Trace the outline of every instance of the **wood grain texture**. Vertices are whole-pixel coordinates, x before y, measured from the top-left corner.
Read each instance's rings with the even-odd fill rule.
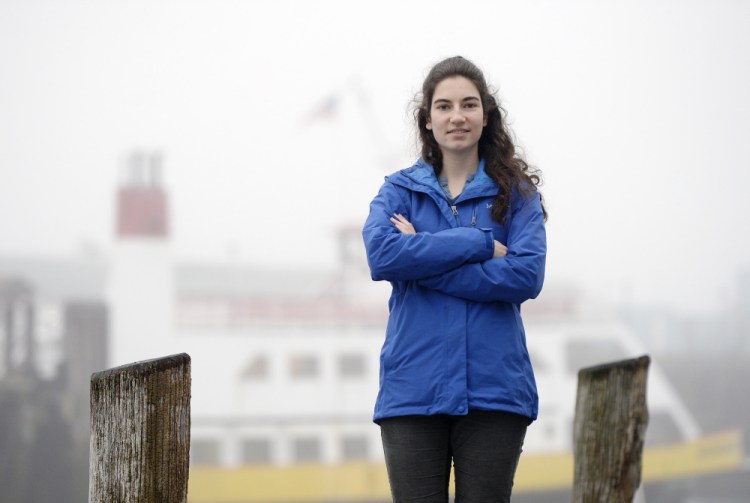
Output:
[[[93,374],[91,378],[90,398],[91,410],[90,422],[91,428],[89,478],[89,503],[135,503],[158,502],[183,503],[187,501],[190,437],[191,360],[185,353],[122,366]]]
[[[646,384],[650,357],[643,356],[638,358],[587,368],[579,371],[574,430],[574,482],[572,502],[577,503],[631,503],[641,480],[641,460],[648,419],[646,400]]]

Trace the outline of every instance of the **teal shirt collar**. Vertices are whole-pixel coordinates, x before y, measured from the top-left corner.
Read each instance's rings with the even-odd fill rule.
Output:
[[[456,200],[461,200],[470,197],[483,196],[496,194],[498,189],[497,185],[489,176],[486,172],[485,165],[485,160],[481,158],[472,182],[468,184]],[[433,166],[420,158],[412,168],[402,171],[405,176],[417,183],[428,187],[445,197],[445,193],[440,184],[438,179],[435,175]]]

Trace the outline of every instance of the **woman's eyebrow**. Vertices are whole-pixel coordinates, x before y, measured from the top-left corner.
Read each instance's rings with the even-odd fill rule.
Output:
[[[452,101],[446,98],[438,98],[433,101],[433,104],[442,103],[449,103]],[[480,101],[478,97],[474,96],[469,96],[462,98],[463,103],[464,102],[477,100],[475,101]]]

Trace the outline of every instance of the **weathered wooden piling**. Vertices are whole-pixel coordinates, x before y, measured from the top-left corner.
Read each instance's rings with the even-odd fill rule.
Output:
[[[158,502],[183,503],[187,501],[190,437],[190,406],[191,372],[190,357],[185,353],[143,361],[95,373],[91,377],[90,399],[91,409],[90,423],[91,427],[89,469],[89,503],[151,503]]]
[[[646,400],[646,389],[647,375],[650,358],[646,356],[583,369],[579,371],[574,430],[574,455],[575,469],[572,502],[577,503],[631,503],[640,484],[642,452],[648,420]]]

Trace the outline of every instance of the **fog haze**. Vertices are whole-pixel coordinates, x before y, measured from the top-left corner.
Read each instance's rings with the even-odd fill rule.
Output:
[[[544,172],[544,193],[550,214],[547,285],[574,284],[601,301],[663,307],[684,312],[715,312],[733,301],[737,273],[750,267],[746,226],[750,116],[750,4],[741,1],[575,2],[394,2],[256,2],[252,1],[62,2],[3,0],[0,11],[0,255],[67,255],[98,250],[106,257],[113,243],[114,195],[123,161],[132,149],[149,148],[164,153],[165,183],[171,197],[173,253],[178,261],[220,261],[331,266],[337,262],[334,234],[341,225],[361,225],[383,176],[412,163],[417,151],[407,108],[430,65],[444,57],[460,53],[478,63],[498,90],[524,154]]]

